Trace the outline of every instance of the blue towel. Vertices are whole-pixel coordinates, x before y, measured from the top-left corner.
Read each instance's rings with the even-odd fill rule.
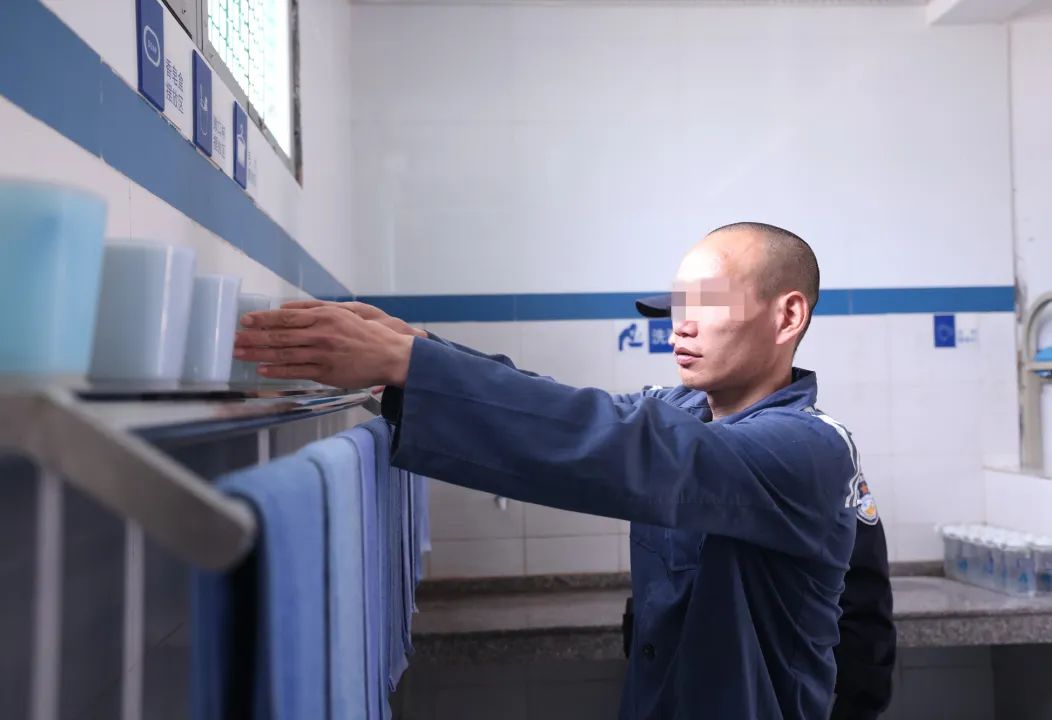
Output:
[[[195,570],[192,580],[192,625],[191,702],[195,720],[214,720],[250,716],[258,720],[295,720],[326,717],[326,687],[324,491],[318,467],[301,457],[288,457],[262,467],[235,473],[218,480],[219,489],[247,500],[256,512],[261,531],[254,552],[235,572],[219,574]]]
[[[376,448],[378,475],[378,493],[380,501],[383,545],[382,570],[384,577],[384,630],[387,665],[387,687],[389,692],[393,693],[408,664],[402,630],[404,622],[404,596],[402,588],[402,509],[400,472],[390,466],[390,451],[391,435],[389,426],[384,419],[378,418],[361,426],[373,434]]]
[[[374,435],[364,428],[360,427],[337,436],[351,443],[357,450],[361,459],[363,470],[361,477],[364,568],[363,584],[365,599],[364,613],[366,633],[366,669],[368,700],[368,719],[377,720],[390,716],[387,693],[387,654],[383,631],[385,608],[382,591],[383,581],[381,566],[381,555],[382,551],[377,474],[377,462]]]
[[[364,467],[355,444],[340,438],[333,438],[305,446],[300,454],[317,464],[323,479],[326,497],[327,581],[328,596],[327,613],[329,716],[334,719],[366,717],[367,697],[365,622],[362,474],[375,474],[374,459],[368,456]]]
[[[422,554],[420,544],[421,539],[420,532],[420,509],[418,496],[419,492],[417,476],[410,473],[408,477],[409,497],[411,552],[411,590],[410,597],[412,602],[411,607],[412,614],[418,612],[415,600],[415,595],[420,579],[421,572]]]
[[[401,544],[402,548],[401,567],[401,585],[403,598],[402,607],[403,612],[401,629],[404,655],[408,658],[413,652],[411,637],[411,617],[415,609],[415,548],[413,528],[412,479],[410,472],[397,470],[400,482],[401,516]]]
[[[431,551],[430,523],[429,522],[429,500],[430,480],[423,476],[414,474],[414,479],[416,483],[416,498],[420,511],[417,515],[418,521],[418,530],[420,539],[419,546],[421,553]]]

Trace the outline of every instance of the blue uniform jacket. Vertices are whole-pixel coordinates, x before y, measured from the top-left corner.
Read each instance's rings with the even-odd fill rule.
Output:
[[[857,457],[847,431],[813,408],[817,390],[815,374],[795,369],[793,383],[738,414],[713,421],[704,394],[683,387],[616,396],[595,388],[573,388],[514,368],[504,356],[486,356],[442,340],[417,338],[414,342],[406,387],[384,392],[384,415],[397,424],[393,463],[409,471],[518,500],[631,521],[632,579],[636,615],[632,652],[621,704],[621,718],[764,719],[818,720],[828,715],[836,673],[833,650],[838,641],[839,599],[854,541],[859,474]]]

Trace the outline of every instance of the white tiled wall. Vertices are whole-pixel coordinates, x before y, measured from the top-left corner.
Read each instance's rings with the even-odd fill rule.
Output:
[[[65,184],[88,190],[105,197],[108,209],[107,242],[132,239],[150,243],[173,243],[192,247],[196,250],[197,271],[207,273],[229,273],[242,276],[242,290],[291,298],[303,296],[298,289],[115,170],[71,141],[57,134],[0,96],[0,126],[6,130],[0,134],[0,155],[2,159],[2,175]],[[47,162],[41,162],[41,152],[46,152]]]
[[[1052,537],[1052,478],[1045,476],[1037,476],[1016,471],[987,469],[984,474],[987,515],[987,521],[991,524]]]
[[[996,25],[932,29],[922,7],[706,7],[707,3],[376,3],[352,5],[351,43],[354,235],[367,240],[359,250],[368,275],[354,279],[363,294],[607,291],[666,287],[684,248],[711,227],[741,219],[767,220],[793,228],[816,246],[827,287],[1008,284],[1013,280],[1007,30]],[[1034,62],[1033,82],[1040,82],[1042,63]]]
[[[1020,284],[1027,302],[1031,302],[1039,295],[1052,289],[1052,205],[1047,201],[1052,194],[1052,135],[1047,130],[1052,120],[1052,87],[1047,81],[1047,68],[1052,61],[1052,16],[1046,14],[1010,24],[1011,44],[1012,153],[1015,187],[1014,199],[1017,228],[1016,252],[1019,262],[1018,269]]]
[[[526,574],[556,574],[605,572],[616,571],[619,565],[620,549],[620,536],[616,534],[579,534],[579,535],[556,537],[530,537],[525,540],[526,552]]]
[[[250,153],[257,168],[257,179],[249,193],[262,210],[310,252],[326,269],[349,288],[356,270],[354,244],[351,232],[351,182],[350,99],[348,93],[332,91],[348,76],[350,59],[346,49],[352,13],[347,2],[305,2],[300,8],[300,80],[298,88],[302,111],[303,181],[301,186],[254,126],[250,126]],[[0,175],[47,180],[93,189],[105,196],[111,209],[107,235],[114,238],[132,235],[149,241],[186,243],[195,246],[212,271],[242,275],[246,289],[288,297],[296,296],[295,289],[211,233],[207,232],[103,163],[0,97],[0,145],[4,150],[0,166]],[[131,88],[137,87],[135,0],[43,0],[45,6],[52,11],[100,55]]]
[[[526,571],[526,562],[523,538],[501,538],[482,540],[433,540],[430,556],[429,576],[434,578],[451,577],[490,577],[523,575]]]

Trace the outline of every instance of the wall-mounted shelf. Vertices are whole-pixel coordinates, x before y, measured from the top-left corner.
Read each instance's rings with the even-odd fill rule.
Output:
[[[113,427],[132,432],[153,442],[166,443],[217,439],[230,434],[239,434],[279,424],[362,406],[373,415],[379,414],[379,401],[368,391],[343,390],[321,386],[256,386],[186,387],[173,390],[111,386],[97,386],[78,392],[78,397],[88,412]]]
[[[242,433],[279,423],[359,407],[377,415],[380,404],[370,392],[341,390],[319,386],[179,387],[88,386],[76,383],[19,382],[6,377],[0,390],[0,448],[32,458],[43,470],[82,490],[117,514],[140,524],[144,532],[181,559],[204,568],[219,570],[233,566],[251,549],[256,533],[255,517],[246,504],[226,496],[160,451],[152,442],[211,439],[233,433]]]

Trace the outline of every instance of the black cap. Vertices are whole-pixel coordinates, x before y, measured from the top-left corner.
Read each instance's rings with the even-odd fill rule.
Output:
[[[671,305],[672,297],[670,292],[665,294],[652,296],[637,299],[635,303],[637,310],[642,316],[652,318],[671,317]]]

